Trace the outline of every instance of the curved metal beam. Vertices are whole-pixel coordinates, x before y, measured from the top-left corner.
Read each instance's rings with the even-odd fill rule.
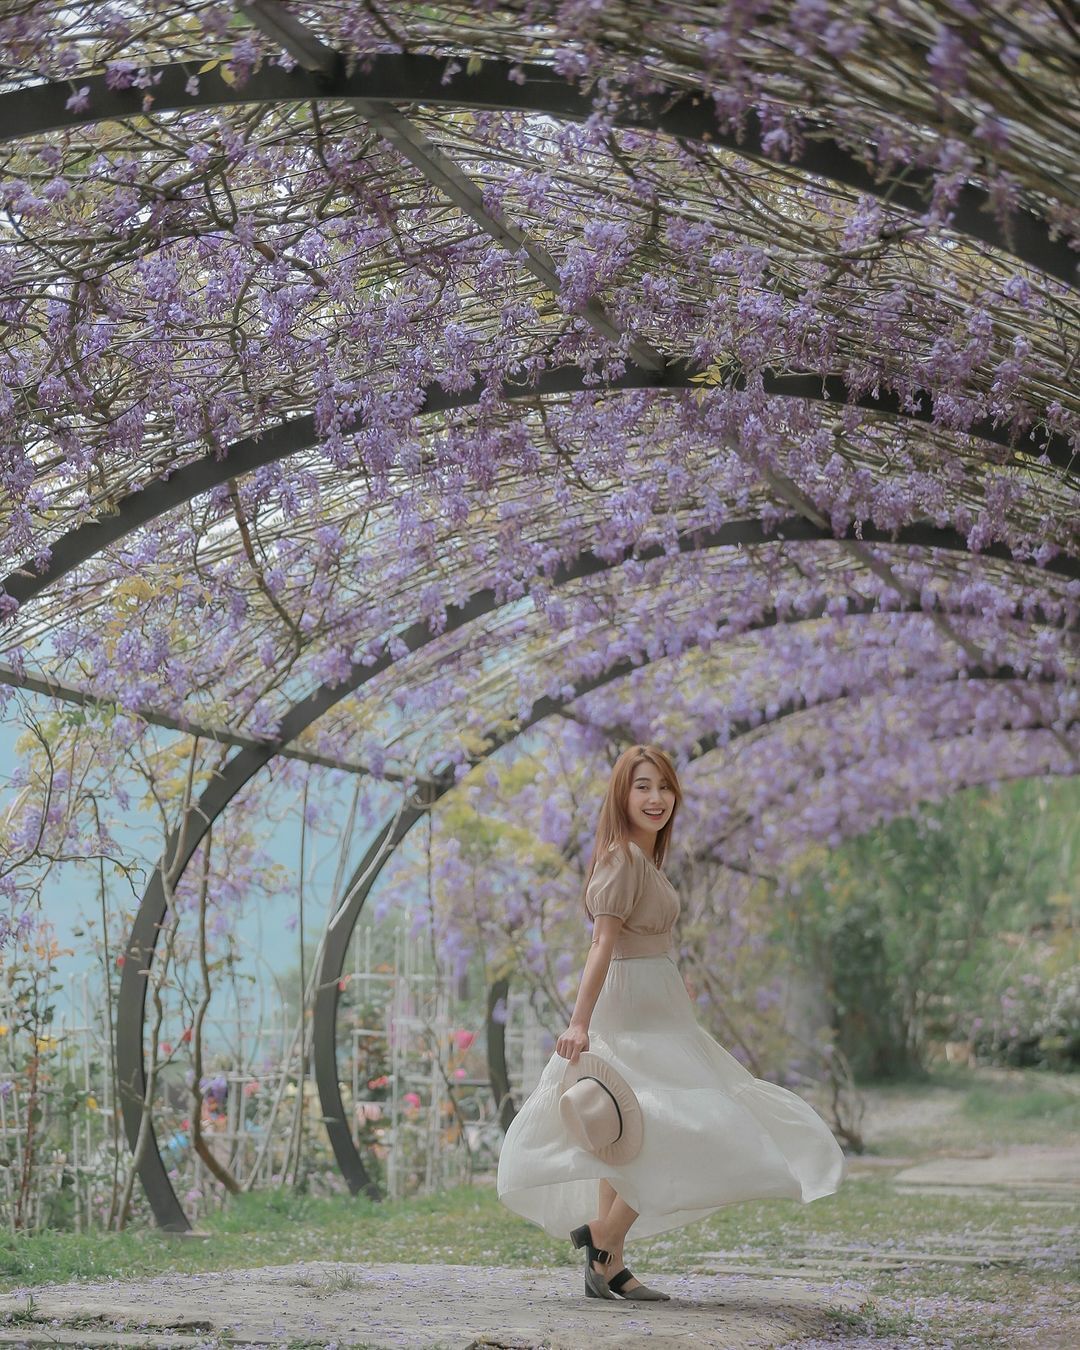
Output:
[[[60,537],[49,549],[49,561],[39,569],[33,562],[8,574],[0,584],[0,589],[22,604],[36,597],[66,574],[143,525],[235,478],[309,450],[319,443],[313,416],[307,415],[236,441],[223,457],[207,455],[118,499],[109,515],[77,526]],[[887,417],[933,424],[933,397],[928,391],[919,391],[901,405],[900,396],[890,391],[852,396],[841,376],[765,371],[763,389],[768,396],[855,406]],[[545,371],[529,386],[504,384],[501,397],[510,400],[602,389],[615,391],[644,388],[677,390],[692,387],[694,372],[686,363],[673,360],[659,373],[632,368],[617,379],[585,384],[586,374],[574,366]],[[1030,432],[1031,449],[1012,446],[1007,430],[984,417],[965,434],[1030,456],[1045,457],[1054,465],[1072,474],[1078,470],[1077,458],[1065,435],[1043,429]],[[426,388],[419,416],[474,406],[485,390],[479,381],[467,390],[451,393],[435,382]],[[740,373],[731,382],[734,389],[745,389],[746,377]]]
[[[387,106],[417,104],[454,109],[485,109],[541,114],[564,120],[584,121],[595,113],[594,100],[546,66],[485,58],[480,73],[455,72],[444,57],[381,54],[368,57],[350,74],[341,59],[332,73],[264,65],[241,86],[227,84],[216,71],[200,76],[198,93],[187,92],[191,70],[180,63],[150,67],[151,115],[247,104],[321,100],[356,100]],[[791,160],[778,161],[765,151],[760,120],[752,109],[744,115],[738,133],[719,128],[710,96],[693,91],[685,93],[660,93],[628,97],[614,115],[614,125],[707,143],[771,167],[791,167],[886,201],[891,205],[921,215],[932,194],[934,179],[926,170],[910,168],[899,178],[876,179],[861,160],[840,145],[822,124],[801,138],[800,150]],[[9,128],[3,138],[10,140],[103,121],[146,116],[144,88],[109,89],[105,76],[79,76],[78,84],[89,89],[87,110],[79,113],[66,106],[71,96],[71,82],[31,85],[0,96],[0,126]],[[1073,287],[1077,282],[1077,261],[1066,239],[1052,237],[1047,221],[1026,210],[1013,211],[1007,238],[1000,229],[987,192],[968,183],[959,193],[949,228],[995,248]]]
[[[364,855],[347,886],[332,923],[323,952],[314,1011],[313,1054],[322,1115],[339,1166],[351,1193],[379,1197],[355,1144],[342,1098],[337,1057],[337,1015],[341,980],[350,940],[367,898],[390,857],[409,832],[457,782],[452,772],[430,784],[423,800],[411,803],[388,823]],[[852,697],[846,690],[829,699],[808,706],[799,696],[786,702],[765,722],[752,715],[735,723],[725,744],[790,717]],[[489,1067],[493,1066],[492,1085],[501,1115],[506,1111],[512,1120],[513,1105],[505,1069],[505,1048],[497,1033],[488,1043]],[[551,699],[540,700],[516,729],[500,732],[469,767],[482,763],[553,712]],[[996,671],[962,670],[933,685],[937,688],[961,680],[1009,681],[1019,678],[1013,669],[1004,667]],[[563,706],[626,675],[625,662],[579,684]],[[700,741],[691,760],[703,758],[719,746],[719,737],[711,736]],[[490,1014],[497,995],[489,993],[488,1032],[490,1038],[494,1024]],[[1050,677],[1044,677],[1042,683],[1057,683]],[[634,669],[653,663],[649,659]]]
[[[166,844],[163,856],[169,859],[177,882],[214,821],[260,768],[330,709],[395,662],[388,652],[369,665],[355,664],[348,678],[334,686],[324,685],[293,706],[281,720],[277,741],[241,750],[228,761]],[[158,933],[167,909],[161,865],[154,872],[131,927],[118,1000],[117,1067],[121,1107],[127,1135],[133,1150],[138,1139],[146,1081],[142,1034],[149,974]],[[678,537],[682,552],[737,545],[751,546],[786,540],[835,542],[835,536],[799,517],[783,521],[767,532],[759,521],[740,521]],[[183,1230],[189,1226],[168,1177],[153,1136],[140,1164],[140,1176],[160,1227]],[[888,536],[866,525],[859,534],[863,542],[931,547],[968,552],[963,537],[956,531],[921,524]],[[588,551],[556,569],[550,578],[552,586],[610,571],[631,557],[643,560],[665,556],[665,548],[659,544],[607,561]],[[447,607],[444,634],[500,607],[494,589],[478,591],[461,605]],[[398,636],[409,653],[436,639],[427,624],[419,620]],[[1068,559],[1051,564],[1051,569],[1080,577],[1080,561]],[[1013,561],[1007,550],[988,548],[985,553]],[[552,700],[541,700],[533,709],[557,707]]]
[[[57,701],[84,707],[114,710],[117,706],[115,699],[97,696],[42,675],[35,675],[0,662],[0,685],[43,695]],[[241,748],[257,748],[270,744],[267,740],[243,735],[224,727],[203,725],[146,705],[127,710],[147,723],[209,742]],[[879,614],[906,614],[927,612],[917,600],[906,600],[887,610],[880,609],[877,597],[847,596],[844,614],[835,616],[842,619]],[[1007,614],[998,616],[1034,626],[1080,632],[1080,619],[1069,623],[1060,615],[1050,616],[1039,603],[1029,608],[1017,602]],[[274,753],[280,757],[354,774],[368,774],[369,766],[358,762],[327,756],[293,747],[278,747]],[[757,631],[778,625],[819,619],[829,614],[829,603],[822,601],[794,615],[780,615],[774,608],[763,612],[747,631]],[[954,607],[947,605],[933,611],[970,617],[970,611],[962,605]],[[402,781],[398,775],[384,771],[382,781]]]
[[[1041,721],[1020,726],[1013,726],[1009,723],[995,728],[996,731],[1012,732],[1020,734],[1032,731],[1054,729],[1049,722]],[[714,847],[725,844],[749,825],[750,821],[743,821],[734,825],[714,843]],[[947,743],[977,734],[985,728],[976,726],[962,736],[932,736],[928,738],[928,743]],[[839,766],[840,771],[863,762],[870,756],[855,754]],[[819,782],[837,770],[833,769],[826,771],[819,768],[812,773],[812,781]],[[1065,720],[1063,730],[1070,730],[1080,724],[1080,715],[1074,715]],[[1080,754],[1073,753],[1075,767],[1069,773],[1080,773]],[[762,809],[766,809],[775,803],[775,797],[762,802]],[[717,860],[730,868],[735,865],[718,855]],[[723,747],[713,743],[705,753],[709,753]],[[803,785],[803,780],[788,790],[795,790]],[[694,755],[696,760],[704,755]]]
[[[518,1108],[514,1101],[506,1060],[505,1037],[505,1021],[494,1020],[492,1013],[497,1001],[508,1003],[509,977],[505,975],[490,986],[488,997],[488,1014],[486,1024],[487,1063],[492,1093],[495,1100],[500,1126],[505,1134],[516,1115]],[[1021,773],[994,773],[994,781],[1008,781],[1036,776],[1025,770]],[[978,779],[962,784],[959,790],[966,790],[979,785],[984,780]],[[691,756],[691,761],[701,757],[702,751]],[[1029,730],[1040,730],[1046,728],[1034,727]],[[720,866],[725,866],[723,859],[719,859]],[[1080,772],[1079,768],[1070,773]]]
[[[517,1109],[514,1103],[507,1069],[505,1043],[505,1017],[501,1020],[495,1018],[494,1011],[500,1000],[506,1007],[509,990],[509,977],[505,976],[493,981],[488,991],[485,1039],[488,1074],[500,1126],[505,1134],[514,1119]]]

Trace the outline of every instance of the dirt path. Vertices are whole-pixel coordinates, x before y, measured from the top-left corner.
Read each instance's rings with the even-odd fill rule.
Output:
[[[893,1183],[901,1187],[926,1191],[937,1189],[953,1190],[958,1187],[985,1189],[999,1188],[1048,1196],[1080,1198],[1080,1147],[1058,1147],[1038,1145],[1016,1145],[1000,1150],[973,1151],[966,1155],[956,1152],[933,1158],[903,1169],[893,1177]]]
[[[582,1272],[455,1266],[307,1264],[188,1276],[162,1276],[150,1281],[82,1284],[36,1290],[34,1319],[0,1329],[0,1344],[31,1346],[97,1346],[186,1347],[282,1345],[451,1348],[482,1347],[557,1347],[561,1350],[624,1346],[645,1337],[653,1347],[778,1347],[798,1337],[823,1335],[837,1320],[829,1312],[857,1308],[861,1298],[803,1280],[740,1275],[658,1277],[654,1283],[673,1295],[669,1304],[649,1305],[584,1299]],[[26,1297],[0,1298],[0,1318],[26,1305]]]
[[[191,1347],[260,1346],[344,1350],[348,1347],[489,1350],[591,1350],[647,1342],[652,1346],[733,1350],[836,1342],[882,1346],[892,1342],[864,1341],[840,1329],[867,1297],[859,1276],[921,1264],[1026,1266],[1039,1234],[1013,1241],[963,1233],[919,1252],[816,1241],[776,1262],[775,1255],[734,1252],[707,1252],[708,1269],[654,1279],[673,1296],[670,1303],[654,1305],[584,1299],[580,1270],[465,1266],[313,1263],[127,1281],[77,1283],[0,1296],[0,1346],[86,1346]],[[925,1192],[970,1188],[970,1193],[1014,1193],[1023,1204],[1060,1203],[1064,1195],[1080,1196],[1080,1147],[1018,1145],[1000,1149],[957,1150],[903,1167],[903,1159],[865,1159],[899,1168],[891,1179],[899,1188]],[[1066,1311],[1049,1305],[1037,1338],[1015,1344],[1071,1347],[1080,1329]],[[852,1159],[853,1182],[864,1167]],[[892,1300],[900,1311],[909,1300]]]

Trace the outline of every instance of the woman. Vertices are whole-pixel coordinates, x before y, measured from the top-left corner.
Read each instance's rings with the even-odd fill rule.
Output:
[[[822,1118],[798,1095],[754,1076],[700,1027],[672,954],[672,928],[681,910],[678,895],[662,870],[682,792],[669,755],[653,746],[631,746],[616,761],[603,803],[585,891],[585,910],[593,922],[592,940],[569,1027],[560,1035],[540,1081],[509,1126],[499,1159],[497,1195],[512,1211],[586,1250],[586,1296],[650,1301],[669,1297],[643,1286],[624,1266],[623,1251],[628,1231],[644,1238],[691,1223],[732,1202],[774,1196],[809,1202],[836,1191],[847,1172],[844,1154]]]

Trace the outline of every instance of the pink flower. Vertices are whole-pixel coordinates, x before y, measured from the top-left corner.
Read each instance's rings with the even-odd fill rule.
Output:
[[[173,1051],[173,1046],[167,1042],[160,1042],[159,1049],[160,1053],[165,1056],[170,1056]]]
[[[459,1080],[466,1078],[466,1071],[463,1067],[455,1070],[454,1073],[454,1077]]]
[[[387,1075],[382,1075],[367,1081],[367,1085],[369,1089],[379,1089],[387,1086],[389,1079]]]
[[[456,1046],[459,1051],[466,1051],[473,1043],[475,1039],[475,1034],[466,1030],[458,1030],[454,1035],[454,1041]]]
[[[420,1107],[420,1096],[414,1092],[408,1092],[403,1095],[403,1101],[408,1105],[415,1107]]]

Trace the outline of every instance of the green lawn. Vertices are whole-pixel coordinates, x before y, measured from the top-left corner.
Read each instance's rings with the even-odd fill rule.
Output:
[[[918,1125],[879,1129],[869,1140],[874,1153],[891,1156],[959,1148],[1002,1147],[1015,1144],[1063,1145],[1080,1141],[1080,1075],[1061,1075],[1032,1070],[992,1071],[953,1068],[936,1071],[921,1085],[894,1084],[867,1089],[867,1096],[879,1113],[888,1118],[894,1105],[902,1113],[913,1106],[923,1107],[923,1120]]]
[[[866,1294],[862,1314],[837,1319],[847,1345],[875,1335],[916,1336],[919,1343],[964,1346],[1058,1343],[1003,1339],[1002,1326],[1034,1326],[1039,1318],[1058,1328],[1077,1295],[1077,1212],[1070,1197],[910,1193],[891,1185],[892,1166],[863,1171],[854,1159],[853,1174],[837,1194],[806,1205],[778,1200],[734,1205],[698,1225],[628,1246],[628,1258],[643,1277],[690,1271],[710,1272],[735,1263],[806,1270],[806,1277]],[[160,1272],[194,1272],[301,1261],[454,1263],[578,1267],[579,1253],[504,1210],[487,1184],[422,1199],[386,1204],[276,1192],[242,1196],[202,1223],[207,1239],[166,1237],[154,1231],[85,1236],[54,1232],[26,1238],[0,1237],[0,1286],[7,1290],[81,1278],[151,1276]],[[945,1074],[923,1085],[870,1090],[878,1119],[909,1119],[909,1134],[882,1134],[872,1141],[878,1157],[931,1157],[935,1151],[1012,1143],[1080,1143],[1080,1084],[1039,1074],[988,1084],[969,1074]],[[983,1264],[910,1262],[901,1269],[880,1269],[867,1262],[901,1253],[976,1257]],[[917,1123],[924,1107],[928,1124]]]

